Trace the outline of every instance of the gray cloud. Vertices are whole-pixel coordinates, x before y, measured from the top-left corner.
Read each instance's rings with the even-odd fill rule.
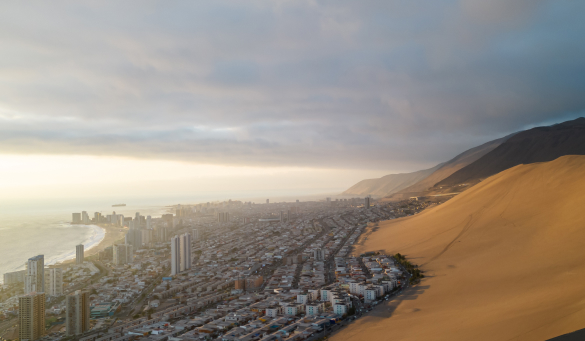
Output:
[[[585,109],[585,44],[581,43],[585,25],[581,19],[585,4],[572,1],[471,1],[264,1],[232,2],[227,1],[111,3],[9,3],[0,5],[0,141],[1,153],[60,153],[120,155],[225,164],[276,165],[394,169],[409,170],[438,163],[480,143],[541,122],[553,122],[579,115]]]

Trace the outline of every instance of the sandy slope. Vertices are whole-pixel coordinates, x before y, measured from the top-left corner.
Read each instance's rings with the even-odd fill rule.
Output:
[[[444,204],[415,216],[384,223],[370,235],[358,251],[373,250],[385,250],[390,253],[400,252],[422,266],[428,276],[420,285],[410,290],[400,299],[377,308],[369,317],[362,318],[333,337],[335,341],[344,340],[542,340],[585,327],[585,156],[565,156],[551,162],[517,166],[495,175]]]

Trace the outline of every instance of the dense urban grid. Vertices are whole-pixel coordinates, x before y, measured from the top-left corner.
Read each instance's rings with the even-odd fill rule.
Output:
[[[96,212],[92,218],[85,212],[73,214],[72,224],[112,225],[127,230],[126,238],[90,257],[84,257],[84,245],[77,245],[75,263],[45,267],[43,255],[30,257],[25,270],[4,274],[4,283],[0,292],[0,332],[4,340],[57,340],[64,339],[90,341],[165,340],[312,340],[321,338],[344,325],[348,320],[360,317],[380,301],[389,297],[413,280],[411,269],[403,258],[376,253],[355,255],[352,249],[368,226],[373,227],[380,221],[416,214],[433,203],[415,198],[397,203],[371,203],[369,197],[308,202],[258,203],[234,201],[172,206],[173,212],[157,218],[140,216],[126,217],[120,214],[102,215]]]

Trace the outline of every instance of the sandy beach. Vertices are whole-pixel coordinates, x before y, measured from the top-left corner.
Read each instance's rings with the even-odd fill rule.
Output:
[[[86,249],[84,253],[86,257],[94,255],[103,250],[107,247],[119,242],[123,241],[126,233],[127,229],[119,227],[111,226],[108,225],[99,227],[105,230],[105,235],[103,239],[96,246],[92,247],[88,250]],[[64,266],[72,263],[76,260],[74,257],[61,262],[54,265],[55,267]]]

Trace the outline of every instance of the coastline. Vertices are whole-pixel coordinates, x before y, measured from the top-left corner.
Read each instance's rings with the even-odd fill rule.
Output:
[[[108,226],[103,226],[93,225],[103,230],[104,235],[100,241],[96,243],[92,243],[89,248],[84,250],[84,257],[87,257],[95,255],[100,251],[104,250],[107,247],[112,245],[124,237],[126,233],[125,229],[120,227]],[[68,255],[66,259],[58,261],[50,266],[59,267],[69,265],[75,261],[75,254],[70,256]]]

